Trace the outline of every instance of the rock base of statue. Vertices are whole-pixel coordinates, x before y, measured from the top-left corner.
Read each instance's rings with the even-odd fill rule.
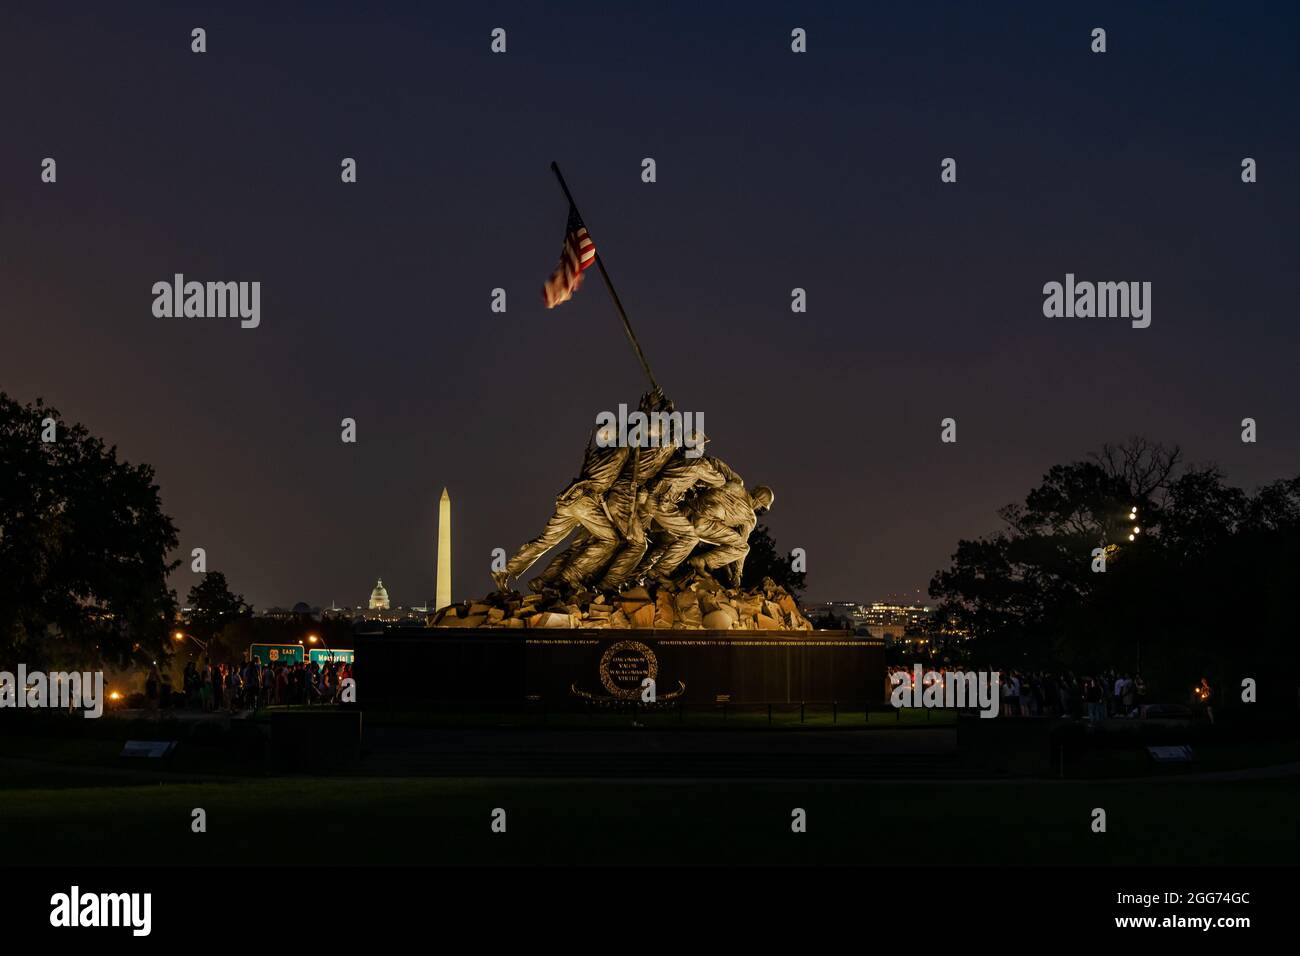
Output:
[[[428,625],[437,628],[472,628],[758,631],[808,632],[813,629],[790,593],[767,577],[757,589],[727,588],[709,574],[692,571],[671,583],[632,587],[617,593],[576,592],[567,594],[556,592],[522,595],[516,592],[495,592],[481,600],[451,605],[430,615]]]

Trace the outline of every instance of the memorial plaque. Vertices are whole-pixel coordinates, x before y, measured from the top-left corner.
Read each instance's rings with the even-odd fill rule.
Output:
[[[601,683],[612,696],[621,699],[637,699],[641,696],[644,679],[657,680],[658,662],[653,651],[646,645],[638,641],[621,641],[610,646],[602,656],[599,669]]]

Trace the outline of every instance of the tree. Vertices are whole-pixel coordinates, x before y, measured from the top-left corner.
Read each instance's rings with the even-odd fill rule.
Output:
[[[778,552],[773,538],[765,525],[759,525],[751,534],[749,540],[749,551],[745,561],[742,577],[742,588],[757,588],[765,577],[769,577],[793,596],[798,601],[805,587],[805,572],[793,570],[791,557]]]
[[[116,447],[107,447],[81,424],[69,423],[40,400],[23,406],[0,391],[0,655],[34,665],[146,662],[169,654],[168,628],[175,609],[175,595],[166,585],[167,574],[177,565],[166,557],[178,545],[177,529],[162,509],[152,467],[118,461]]]
[[[226,625],[251,615],[252,607],[245,602],[242,595],[235,595],[230,591],[224,572],[207,572],[201,582],[190,589],[187,600],[190,609],[187,619],[188,625],[201,639],[210,640],[222,632]]]
[[[1052,467],[1022,503],[1000,509],[1005,528],[982,539],[960,541],[948,567],[935,574],[929,592],[941,601],[938,616],[970,631],[972,657],[990,664],[1142,669],[1182,698],[1190,679],[1233,680],[1267,674],[1287,682],[1295,659],[1290,593],[1300,575],[1300,478],[1274,482],[1253,495],[1227,485],[1216,467],[1182,467],[1179,451],[1137,438],[1081,461]],[[1092,551],[1105,549],[1106,573],[1092,572]],[[1227,626],[1252,634],[1249,641],[1224,640],[1223,629]],[[1294,688],[1274,687],[1276,700],[1294,699]]]

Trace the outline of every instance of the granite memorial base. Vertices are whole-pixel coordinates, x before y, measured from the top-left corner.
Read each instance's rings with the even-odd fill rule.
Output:
[[[364,708],[399,710],[453,705],[486,706],[542,701],[549,711],[643,702],[653,681],[655,704],[699,707],[724,701],[735,705],[837,701],[843,704],[881,704],[887,698],[883,641],[842,631],[635,630],[577,629],[476,629],[469,633],[437,628],[411,629],[392,628],[382,633],[357,635],[356,666],[358,704]]]

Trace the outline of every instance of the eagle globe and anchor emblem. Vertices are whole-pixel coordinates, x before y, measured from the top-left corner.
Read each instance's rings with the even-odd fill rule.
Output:
[[[657,657],[651,648],[642,642],[633,640],[622,640],[614,643],[605,650],[599,662],[599,678],[608,695],[591,694],[578,688],[575,684],[571,685],[571,692],[576,696],[597,703],[631,702],[656,703],[673,700],[685,693],[686,685],[679,680],[677,689],[665,694],[656,692],[654,700],[643,701],[642,697],[648,686],[644,682],[648,680],[657,683],[659,668]]]

